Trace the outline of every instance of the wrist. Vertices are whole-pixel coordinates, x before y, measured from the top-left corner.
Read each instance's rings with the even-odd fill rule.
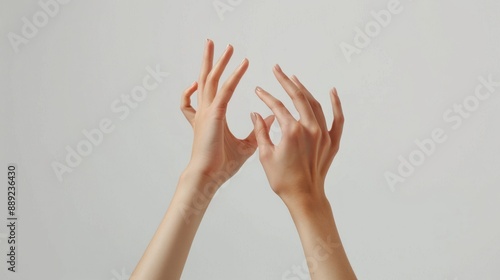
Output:
[[[314,239],[317,237],[325,238],[330,234],[333,238],[338,239],[338,233],[336,229],[335,221],[332,209],[330,203],[325,195],[302,195],[299,199],[293,200],[288,200],[285,202],[296,227],[301,237]]]
[[[179,185],[194,191],[196,192],[200,192],[206,195],[212,195],[218,190],[221,185],[222,184],[213,178],[205,174],[204,174],[195,168],[188,166],[181,174],[179,180]]]
[[[282,198],[283,201],[292,215],[315,215],[323,213],[331,213],[331,207],[329,201],[324,192],[319,193],[314,193],[302,194],[289,197],[285,198]]]

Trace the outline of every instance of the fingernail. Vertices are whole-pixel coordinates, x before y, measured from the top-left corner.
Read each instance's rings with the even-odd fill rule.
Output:
[[[337,96],[338,96],[338,94],[336,89],[335,86],[332,90],[332,93]]]
[[[291,78],[296,81],[298,81],[298,78],[294,75],[292,75]]]
[[[258,93],[262,92],[262,88],[258,86],[255,88],[256,93],[257,92]]]
[[[276,70],[281,71],[281,69],[279,65],[277,64],[274,66]]]
[[[256,120],[256,113],[252,112],[251,114],[250,112],[252,123],[255,124]]]

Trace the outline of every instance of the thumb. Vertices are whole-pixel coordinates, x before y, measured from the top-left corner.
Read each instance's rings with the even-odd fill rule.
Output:
[[[256,147],[258,145],[257,142],[255,131],[255,128],[254,128],[245,139],[246,142],[251,144],[251,145]],[[268,115],[264,120],[267,130],[268,134],[270,130],[270,128],[275,119],[275,116],[273,115]],[[251,113],[252,121],[254,123],[254,127],[255,125],[254,119],[252,115],[254,113]]]
[[[264,119],[265,125],[266,123],[267,133],[269,133],[271,126],[273,123],[275,119],[275,116],[273,115],[271,115],[265,118]]]
[[[258,145],[261,150],[269,148],[271,148],[273,145],[269,135],[269,129],[271,125],[274,120],[274,116],[272,115],[268,117],[267,117],[265,121],[260,114],[254,112],[252,113],[251,114],[252,121],[254,124],[254,134],[256,138],[257,142]]]

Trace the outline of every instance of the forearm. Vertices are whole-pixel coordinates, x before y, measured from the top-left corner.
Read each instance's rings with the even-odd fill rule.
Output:
[[[326,197],[322,196],[318,198],[313,198],[309,197],[294,201],[287,201],[286,203],[298,231],[307,261],[312,280],[335,279],[357,279],[351,267],[342,244],[335,222],[331,207]]]
[[[196,233],[205,212],[216,189],[210,184],[208,180],[186,170],[180,177],[176,191],[169,207],[146,250],[130,279],[136,280],[145,279],[149,280],[162,279],[175,280],[180,279],[183,268]]]

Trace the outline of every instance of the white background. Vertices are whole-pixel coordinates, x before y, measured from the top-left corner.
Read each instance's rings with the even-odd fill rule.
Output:
[[[243,138],[252,128],[249,112],[256,111],[266,115],[271,112],[253,93],[258,84],[285,102],[293,110],[292,104],[271,73],[272,66],[278,62],[287,74],[296,74],[324,106],[329,121],[333,119],[327,90],[336,85],[347,117],[341,146],[327,179],[327,191],[347,253],[359,279],[457,279],[500,279],[499,170],[499,121],[500,87],[476,107],[457,129],[442,114],[473,95],[480,76],[500,82],[500,4],[495,0],[460,1],[400,0],[401,11],[349,62],[339,46],[343,42],[354,45],[355,27],[363,29],[373,18],[371,13],[386,9],[389,0],[283,1],[230,1],[231,10],[219,14],[211,1],[178,1],[158,0],[136,1],[75,1],[59,6],[59,11],[15,52],[8,32],[22,36],[23,16],[33,23],[33,16],[42,9],[37,1],[0,1],[0,149],[2,176],[6,177],[7,163],[18,165],[18,273],[7,272],[4,260],[0,266],[0,279],[126,279],[137,263],[161,219],[174,192],[178,177],[189,160],[193,132],[179,110],[181,92],[197,78],[206,37],[214,40],[217,58],[229,42],[236,50],[223,79],[246,57],[251,65],[230,103],[227,122],[236,135]],[[294,225],[283,203],[270,189],[257,157],[253,157],[216,195],[200,227],[183,274],[183,279],[304,279],[299,276],[283,278],[287,271],[303,264],[304,257]],[[65,163],[66,146],[74,148],[85,139],[81,131],[96,129],[103,118],[111,119],[115,128],[60,182],[52,166],[53,162]],[[439,127],[447,136],[412,174],[391,189],[384,176],[386,172],[398,173],[399,155],[407,159],[411,152],[419,149],[413,141],[429,137]],[[110,105],[143,81],[147,67],[157,67],[170,74],[123,121]],[[0,201],[0,260],[7,254],[6,201],[6,178],[1,179]],[[279,141],[279,126],[273,127],[272,138]]]

